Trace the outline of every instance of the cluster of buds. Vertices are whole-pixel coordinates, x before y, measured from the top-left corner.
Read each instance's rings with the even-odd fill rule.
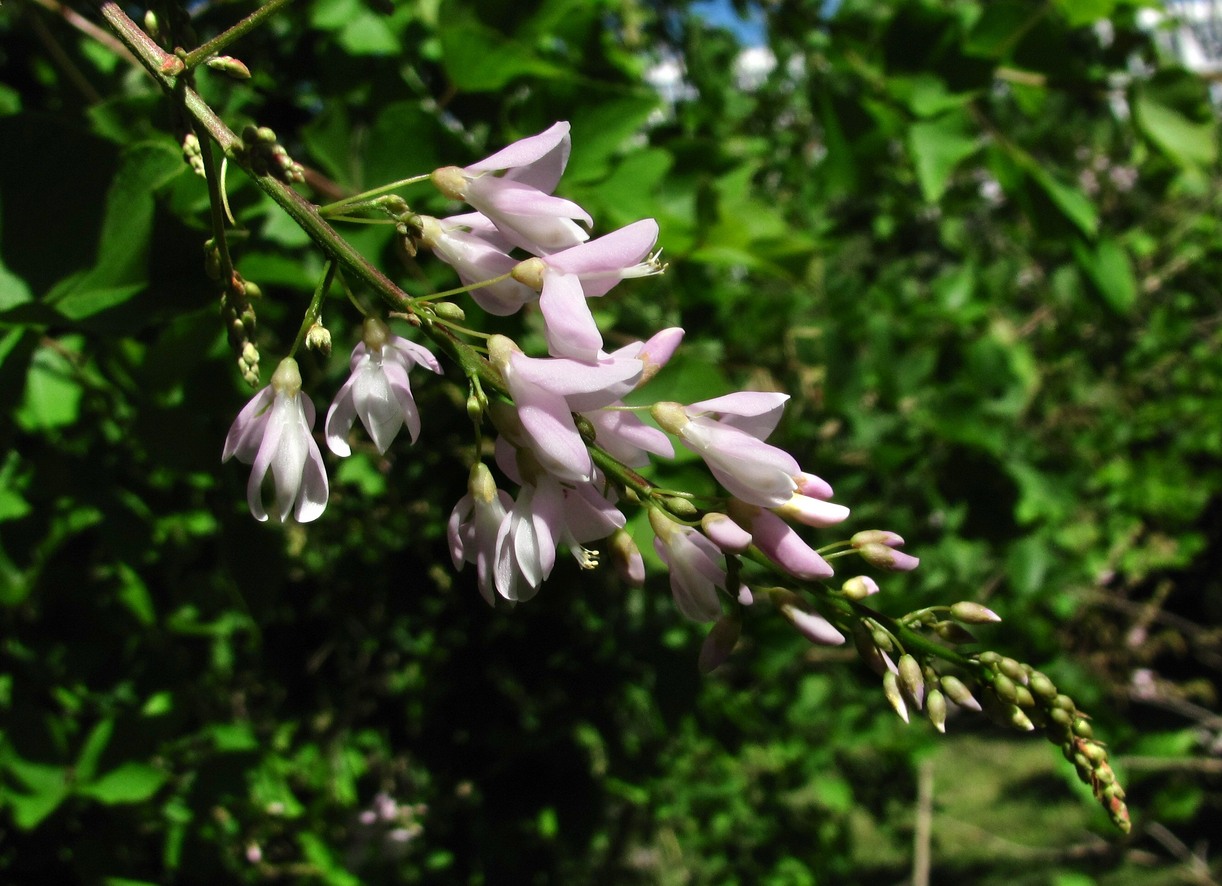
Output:
[[[220,311],[229,344],[236,356],[240,375],[252,387],[257,386],[259,379],[259,352],[254,339],[256,330],[256,315],[250,300],[260,297],[261,291],[255,283],[248,281],[234,268],[225,269],[220,247],[211,239],[205,243],[205,272],[220,288]]]
[[[287,151],[278,141],[276,133],[268,127],[248,125],[242,131],[242,149],[246,156],[252,170],[259,175],[269,174],[286,182],[304,182],[304,167],[290,157]]]
[[[1109,762],[1106,746],[1094,738],[1089,718],[1078,710],[1072,698],[1060,692],[1051,679],[1029,665],[993,652],[984,652],[975,657],[980,669],[985,712],[997,721],[1022,730],[1042,732],[1050,741],[1060,747],[1064,755],[1074,766],[1079,778],[1089,786],[1116,826],[1126,832],[1131,828],[1123,790]]]
[[[440,191],[473,211],[444,218],[416,215],[401,198],[341,201],[341,206],[392,214],[408,251],[429,250],[452,267],[478,306],[500,317],[538,302],[548,354],[530,357],[506,335],[486,335],[486,359],[462,339],[472,331],[448,326],[463,314],[455,304],[415,300],[412,322],[458,359],[471,387],[467,405],[481,444],[485,427],[495,432],[494,463],[516,493],[506,492],[483,460],[471,466],[466,492],[451,511],[446,533],[454,566],[475,565],[477,587],[489,605],[529,601],[551,575],[560,551],[569,549],[582,569],[597,568],[601,555],[591,544],[604,543],[620,576],[636,585],[644,582],[644,562],[619,505],[625,501],[646,508],[655,550],[668,569],[671,594],[680,614],[711,626],[699,659],[702,670],[713,670],[729,656],[739,636],[743,612],[762,594],[804,638],[819,645],[840,645],[851,635],[863,659],[881,675],[885,695],[904,720],[916,709],[944,732],[949,703],[981,710],[965,679],[977,686],[990,713],[1012,726],[1049,729],[1120,822],[1124,797],[1076,709],[1045,693],[1046,678],[1008,659],[964,655],[952,647],[975,640],[966,627],[1000,620],[990,609],[968,602],[923,610],[896,620],[879,615],[861,602],[880,590],[870,575],[852,575],[833,588],[834,561],[853,557],[880,571],[903,572],[918,567],[898,533],[870,529],[815,549],[805,536],[846,521],[850,510],[833,500],[833,488],[769,440],[789,398],[780,393],[740,391],[693,403],[657,402],[647,409],[650,425],[622,401],[661,372],[680,344],[684,330],[672,327],[609,352],[587,302],[605,295],[622,280],[662,273],[656,220],[646,218],[591,240],[592,217],[581,206],[553,194],[571,151],[568,123],[559,123],[469,166],[438,168],[429,178]],[[313,436],[315,411],[290,356],[234,422],[223,453],[254,465],[246,492],[254,516],[267,520],[262,487],[271,482],[278,519],[313,520],[325,509],[328,489],[322,454]],[[324,440],[336,456],[350,455],[350,431],[358,419],[382,454],[404,426],[414,443],[422,427],[408,378],[412,368],[443,371],[431,350],[393,334],[382,319],[368,318],[350,361],[350,375],[327,411]],[[656,458],[673,458],[675,440],[700,457],[724,493],[700,497],[659,490],[637,472]],[[274,157],[275,134],[251,129],[245,142]],[[937,660],[948,660],[968,670],[970,679],[939,672]],[[754,586],[760,567],[782,587]]]
[[[188,132],[182,139],[182,153],[184,161],[188,163],[192,171],[201,178],[206,177],[206,173],[201,146],[198,137],[192,132]]]

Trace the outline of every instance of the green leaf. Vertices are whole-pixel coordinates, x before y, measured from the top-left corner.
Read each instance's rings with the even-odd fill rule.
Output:
[[[913,124],[909,131],[909,145],[922,195],[927,202],[934,203],[942,197],[957,165],[975,152],[979,144],[966,117],[959,113],[952,113],[932,120]]]
[[[18,305],[32,301],[33,297],[24,280],[14,274],[6,268],[2,261],[0,261],[0,314]]]
[[[138,622],[145,627],[151,626],[156,620],[155,609],[147,586],[139,574],[126,563],[118,563],[119,590],[117,595],[119,600]]]
[[[66,426],[76,421],[83,392],[75,367],[61,351],[44,345],[36,351],[31,361],[27,377],[23,401],[15,416],[19,424],[28,430],[46,430]]]
[[[628,140],[641,132],[648,117],[660,105],[657,94],[649,93],[615,98],[607,98],[591,103],[572,118],[572,142],[581,149],[574,151],[565,172],[566,184],[602,178],[607,173],[612,159]]]
[[[501,89],[519,77],[532,76],[551,78],[566,75],[566,69],[538,57],[529,46],[514,40],[478,21],[467,8],[447,3],[442,13],[440,38],[444,65],[450,78],[459,90],[471,92],[495,91]]]
[[[963,48],[965,54],[976,57],[999,60],[1008,54],[1018,43],[1043,12],[1039,7],[1013,0],[996,0],[985,5],[984,11],[966,38]]]
[[[81,319],[123,303],[142,290],[147,280],[147,256],[154,215],[154,193],[184,170],[179,150],[161,142],[146,142],[132,145],[122,153],[122,165],[109,187],[94,267],[47,296],[46,301],[69,319]]]
[[[1096,208],[1091,200],[1079,190],[1061,182],[1032,159],[1028,157],[1024,167],[1031,179],[1048,197],[1061,213],[1085,235],[1094,238],[1098,228],[1098,217]]]
[[[1133,104],[1134,119],[1142,133],[1171,159],[1182,167],[1197,167],[1214,163],[1218,155],[1216,121],[1195,122],[1176,110],[1162,103],[1145,89],[1136,92]]]
[[[92,798],[106,805],[113,805],[143,802],[152,797],[168,780],[168,773],[144,763],[129,761],[106,773],[91,783],[85,785],[78,789],[79,794]]]
[[[1113,12],[1116,6],[1116,0],[1055,0],[1055,5],[1071,27],[1081,27],[1109,17]]]
[[[31,830],[53,812],[69,794],[66,768],[57,765],[37,763],[24,760],[15,756],[9,756],[4,762],[9,773],[29,791],[20,792],[0,789],[0,797],[13,807],[13,821],[23,830]]]
[[[943,79],[935,74],[925,72],[908,77],[893,77],[888,82],[888,86],[893,95],[905,103],[912,112],[919,117],[932,117],[963,106],[975,96],[975,92],[952,93]]]
[[[1074,241],[1073,248],[1075,259],[1098,289],[1107,305],[1118,314],[1128,314],[1136,303],[1138,295],[1138,286],[1127,251],[1118,241],[1112,238],[1101,239],[1093,251],[1084,241]]]
[[[90,732],[83,745],[74,767],[74,776],[82,782],[90,782],[96,774],[98,761],[110,741],[114,731],[115,723],[114,718],[108,718],[99,722]]]

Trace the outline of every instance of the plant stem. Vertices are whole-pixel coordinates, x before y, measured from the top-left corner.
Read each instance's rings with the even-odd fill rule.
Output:
[[[101,13],[116,35],[167,92],[181,101],[186,111],[218,145],[231,162],[237,165],[297,223],[327,255],[368,285],[394,310],[410,314],[414,313],[410,297],[354,248],[320,216],[316,207],[269,172],[259,173],[252,169],[244,153],[242,141],[219,117],[199,94],[189,87],[178,88],[178,79],[174,72],[181,66],[179,59],[161,49],[113,0],[100,3]]]
[[[323,280],[319,284],[315,291],[310,304],[304,316],[301,326],[288,355],[293,357],[304,342],[309,331],[321,315],[321,305],[329,290],[339,267],[333,260],[327,264]]]
[[[194,68],[238,40],[257,27],[267,18],[293,0],[270,0],[266,4],[222,33],[180,57],[187,71]]]

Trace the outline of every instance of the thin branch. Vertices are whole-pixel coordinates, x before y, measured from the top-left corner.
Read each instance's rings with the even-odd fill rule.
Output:
[[[197,66],[238,40],[257,27],[267,18],[293,0],[270,0],[266,4],[225,31],[181,57],[184,65],[189,70]]]

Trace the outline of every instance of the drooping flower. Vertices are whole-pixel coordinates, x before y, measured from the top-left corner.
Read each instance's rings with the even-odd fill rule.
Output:
[[[603,340],[585,299],[603,296],[622,279],[660,274],[664,268],[652,251],[658,236],[658,225],[654,219],[643,219],[591,241],[539,258],[529,259],[513,269],[513,278],[540,293],[540,307],[545,319],[549,351],[555,356],[591,360],[602,350]]]
[[[420,429],[420,420],[407,373],[414,365],[421,365],[437,374],[442,372],[442,366],[428,349],[393,334],[382,320],[371,317],[365,320],[363,339],[353,350],[350,361],[350,376],[340,389],[330,407],[325,422],[326,440],[330,449],[338,455],[347,456],[352,453],[346,436],[358,417],[380,452],[384,453],[405,424],[414,443]]]
[[[225,440],[222,462],[235,456],[241,461],[252,465],[247,491],[248,505],[253,516],[261,522],[269,518],[262,499],[262,487],[270,469],[275,494],[275,512],[282,523],[291,515],[299,522],[309,522],[319,517],[325,509],[329,493],[328,482],[320,451],[312,435],[312,429],[316,415],[312,401],[301,393],[301,377],[296,361],[290,357],[281,361],[268,384],[240,411]]]
[[[796,478],[803,474],[796,460],[787,452],[764,442],[778,422],[788,395],[763,392],[739,392],[685,406],[672,402],[659,402],[652,407],[651,414],[663,429],[678,436],[687,447],[702,457],[716,478],[731,494],[745,502],[766,507],[778,507],[789,501],[798,485]]]
[[[510,514],[503,520],[496,542],[496,588],[507,599],[518,601],[531,598],[554,567],[556,550],[560,545],[568,546],[582,568],[591,569],[598,565],[598,552],[584,547],[589,542],[606,538],[625,526],[626,518],[601,491],[606,480],[597,471],[591,483],[572,483],[558,479],[541,465],[530,448],[519,448],[503,435],[496,444],[496,461],[509,478],[521,484],[521,490]]]
[[[573,220],[581,220],[588,226],[593,224],[589,214],[574,202],[551,195],[567,163],[571,145],[568,122],[558,122],[542,133],[517,141],[483,160],[463,168],[445,167],[434,171],[431,177],[436,187],[449,197],[464,201],[490,219],[510,243],[538,255],[549,254],[584,242],[590,235]]]
[[[467,493],[456,503],[447,525],[447,537],[453,562],[457,570],[461,570],[464,563],[473,563],[477,570],[477,583],[482,595],[491,606],[496,600],[496,544],[501,525],[513,504],[512,496],[497,487],[487,466],[481,462],[475,464],[470,473]]]
[[[806,580],[818,580],[833,576],[833,568],[820,554],[808,545],[788,523],[771,510],[731,499],[728,509],[730,515],[737,524],[750,533],[753,543],[771,560],[791,575]]]
[[[490,221],[480,213],[469,213],[444,219],[420,216],[421,242],[439,258],[455,269],[464,286],[471,286],[509,274],[520,262],[507,254],[513,246],[502,238]],[[470,295],[483,309],[494,315],[503,316],[513,314],[524,305],[538,299],[538,292],[509,276],[494,283],[471,290]]]
[[[542,467],[560,479],[587,483],[594,475],[588,450],[577,428],[571,413],[599,408],[616,401],[640,375],[643,365],[639,359],[602,355],[596,364],[561,358],[531,358],[524,355],[510,339],[495,334],[488,341],[490,361],[502,374],[513,398],[517,416],[527,439],[521,442],[530,446]]]
[[[718,589],[726,589],[727,573],[721,564],[725,561],[720,550],[700,532],[671,520],[655,508],[649,511],[650,524],[655,533],[654,548],[668,566],[672,593],[676,606],[684,616],[695,621],[706,622],[717,620],[721,615],[721,604]]]

